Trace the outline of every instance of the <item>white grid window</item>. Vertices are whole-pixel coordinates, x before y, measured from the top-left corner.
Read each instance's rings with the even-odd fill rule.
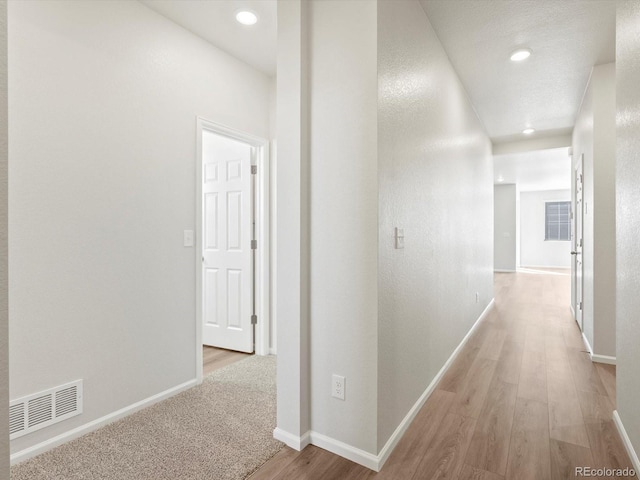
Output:
[[[559,202],[545,202],[545,240],[550,241],[570,241],[571,225],[571,220],[570,216],[571,209],[571,205],[570,201],[563,201]]]

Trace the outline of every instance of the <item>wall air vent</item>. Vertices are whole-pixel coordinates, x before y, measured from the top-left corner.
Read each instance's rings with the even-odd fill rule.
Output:
[[[16,438],[67,419],[82,413],[82,379],[44,391],[14,400],[10,401],[10,439]]]

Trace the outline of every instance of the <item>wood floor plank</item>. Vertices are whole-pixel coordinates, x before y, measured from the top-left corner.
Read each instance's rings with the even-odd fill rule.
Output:
[[[508,462],[506,478],[522,480],[548,480],[551,474],[550,465],[550,459],[548,421],[548,412],[546,403],[521,398],[517,399]]]
[[[602,420],[606,421],[612,419],[613,412],[614,408],[608,395],[603,395],[592,392],[579,392],[579,401],[584,419],[585,423],[597,423]]]
[[[549,401],[563,401],[568,398],[577,401],[578,399],[578,395],[570,368],[560,370],[547,365],[547,392]]]
[[[477,357],[469,370],[465,383],[461,390],[457,393],[451,412],[461,415],[477,418],[481,411],[497,364],[497,361],[480,357]]]
[[[596,363],[595,366],[599,376],[608,394],[612,404],[615,409],[616,403],[616,385],[615,381],[616,377],[616,367],[613,365],[604,364],[600,363]]]
[[[590,423],[586,424],[587,432],[589,437],[592,454],[595,466],[599,468],[613,468],[615,469],[634,468],[627,454],[613,420],[609,420],[596,423]]]
[[[321,479],[339,479],[362,480],[372,478],[374,472],[369,469],[351,461],[341,457],[338,457],[331,461],[328,468],[323,473]]]
[[[546,403],[548,397],[547,392],[546,367],[543,352],[542,356],[536,351],[524,349],[518,387],[518,397]]]
[[[498,379],[504,382],[516,385],[519,383],[519,379],[523,353],[523,345],[513,341],[505,340],[498,362],[496,368],[495,374]]]
[[[568,396],[562,399],[550,400],[548,404],[549,412],[549,426],[550,438],[588,448],[590,446],[580,405],[578,398]]]
[[[551,476],[552,480],[566,480],[580,478],[584,478],[576,475],[576,467],[595,467],[590,449],[580,446],[552,439],[550,440],[551,462]]]
[[[563,382],[570,385],[572,391],[575,391],[573,375],[567,349],[566,347],[547,347],[545,353],[545,360],[547,375],[547,384],[549,389],[549,384],[555,381]],[[576,397],[575,393],[572,396]]]
[[[456,479],[461,470],[464,458],[475,426],[475,420],[471,418],[449,413],[443,421],[438,434],[431,443],[413,475],[412,480]]]
[[[525,351],[532,353],[536,353],[538,358],[544,359],[545,351],[545,331],[544,327],[534,324],[532,324],[527,327],[525,342],[524,345]]]
[[[574,380],[577,390],[598,393],[603,395],[607,395],[607,392],[594,365],[591,361],[588,353],[576,350],[569,350],[568,353]]]
[[[403,437],[398,444],[381,470],[376,477],[376,480],[394,480],[404,478],[410,478],[416,470],[426,450],[440,430],[441,423],[446,416],[455,397],[455,393],[442,390],[435,390],[429,398],[412,423]]]
[[[504,477],[469,465],[465,464],[457,480],[504,480]]]
[[[568,348],[579,351],[586,351],[586,346],[583,341],[582,334],[577,324],[575,322],[574,324],[567,326],[563,331],[565,342]]]
[[[203,346],[203,374],[204,376],[218,369],[236,362],[252,355],[245,353],[207,346]]]
[[[495,328],[485,337],[485,339],[477,356],[497,361],[500,357],[503,345],[506,338],[506,330]]]
[[[309,445],[284,469],[273,478],[273,480],[319,480],[326,479],[326,472],[337,462],[344,459],[312,445]]]
[[[458,355],[448,370],[447,370],[438,384],[437,388],[443,390],[456,393],[464,383],[468,372],[471,366],[477,357],[478,353],[480,350],[480,346],[468,344]]]
[[[517,392],[517,385],[504,382],[494,375],[485,403],[481,412],[464,462],[478,468],[501,475],[505,475],[506,471]]]
[[[249,480],[271,480],[286,468],[299,454],[301,453],[291,448],[285,446],[262,467],[252,474],[249,478]]]

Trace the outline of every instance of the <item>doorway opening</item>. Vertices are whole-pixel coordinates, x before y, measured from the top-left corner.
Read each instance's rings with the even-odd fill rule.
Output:
[[[574,244],[575,231],[572,221],[573,200],[572,177],[572,159],[568,146],[535,150],[526,150],[494,155],[494,271],[501,272],[560,277],[556,279],[558,301],[570,307],[571,303],[571,269],[575,257],[572,253]]]
[[[202,382],[206,360],[208,371],[215,365],[232,363],[248,354],[268,355],[269,351],[269,158],[267,140],[237,131],[198,117],[197,123],[198,145],[197,161],[196,228],[196,368],[198,381]]]

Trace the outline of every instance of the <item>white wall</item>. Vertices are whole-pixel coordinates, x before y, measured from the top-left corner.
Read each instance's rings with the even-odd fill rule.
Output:
[[[583,199],[585,211],[584,222],[583,275],[584,289],[583,330],[594,354],[616,357],[615,320],[615,214],[615,111],[615,64],[611,63],[594,67],[575,126],[573,136],[573,169],[582,154],[584,155],[583,172],[584,178]]]
[[[616,91],[617,113],[617,160],[616,183],[617,209],[617,365],[616,375],[617,395],[617,409],[636,454],[640,454],[640,410],[637,405],[640,394],[640,377],[637,372],[640,361],[640,315],[640,295],[640,254],[637,247],[640,236],[640,190],[637,185],[640,174],[640,91],[637,87],[640,83],[640,3],[634,0],[618,2],[617,14],[616,69],[617,86]]]
[[[34,1],[9,3],[10,198],[10,350],[11,396],[15,398],[75,379],[84,378],[84,414],[11,442],[13,453],[195,378],[195,250],[182,247],[182,230],[195,228],[196,115],[258,136],[269,137],[269,79],[137,2]]]
[[[494,198],[493,235],[494,241],[493,246],[494,270],[499,271],[516,271],[517,253],[517,190],[515,184],[494,185]]]
[[[520,192],[520,266],[551,267],[558,267],[569,268],[571,264],[571,241],[545,241],[545,203],[557,201],[571,201],[571,190],[553,190],[549,191]]]
[[[426,15],[417,1],[379,1],[378,6],[378,73],[379,93],[378,132],[379,230],[378,423],[378,449],[383,446],[493,297],[493,173],[490,142]],[[405,228],[405,249],[394,250],[393,227]],[[476,291],[480,296],[479,304],[475,302]]]
[[[350,0],[338,2],[310,2],[310,93],[311,213],[311,426],[313,431],[371,453],[377,453],[376,437],[377,333],[378,258],[377,119],[377,4],[368,0]],[[331,376],[335,373],[346,377],[346,400],[331,398]]]
[[[0,405],[7,406],[9,399],[8,342],[8,259],[7,243],[8,237],[8,188],[7,162],[8,158],[7,91],[7,28],[6,1],[0,1],[0,273]],[[0,424],[0,478],[9,478],[9,436],[8,419],[5,414]]]

